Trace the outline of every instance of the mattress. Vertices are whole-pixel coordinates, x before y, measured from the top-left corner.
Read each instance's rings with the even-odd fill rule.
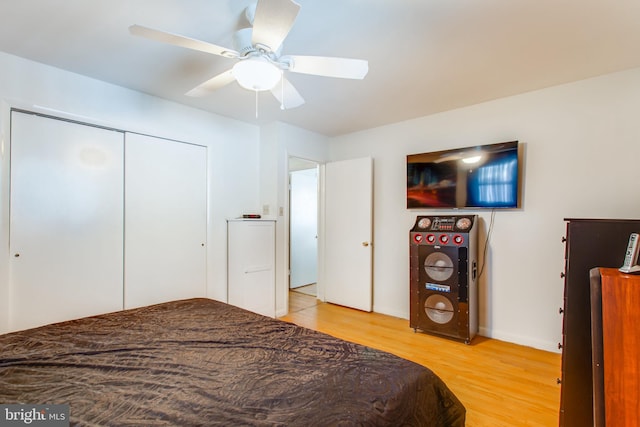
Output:
[[[142,425],[211,426],[325,426],[329,425],[396,426],[464,426],[465,408],[440,378],[427,368],[385,352],[349,342],[283,321],[266,317],[213,300],[199,298],[176,301],[54,324],[0,336],[0,404],[69,404],[71,425],[114,426]]]

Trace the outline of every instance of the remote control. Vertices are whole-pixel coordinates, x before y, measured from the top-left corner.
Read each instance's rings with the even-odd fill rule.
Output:
[[[637,265],[638,258],[640,250],[639,240],[640,234],[636,233],[632,233],[630,236],[629,241],[627,248],[623,265],[619,270],[620,271],[626,273],[640,272],[640,265]]]

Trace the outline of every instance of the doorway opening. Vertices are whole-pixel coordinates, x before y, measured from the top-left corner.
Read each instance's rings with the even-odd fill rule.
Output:
[[[290,294],[289,303],[289,311],[296,311],[301,300],[303,305],[310,304],[316,305],[318,292],[317,286],[318,270],[318,211],[319,189],[318,185],[319,173],[319,166],[317,162],[295,157],[289,157],[288,167],[289,181],[289,290]]]

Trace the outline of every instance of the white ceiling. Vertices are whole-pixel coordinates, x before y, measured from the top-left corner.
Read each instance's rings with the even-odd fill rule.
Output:
[[[130,36],[128,26],[138,24],[230,47],[232,32],[248,25],[242,12],[250,0],[0,0],[0,50],[19,56],[250,123],[263,123],[276,120],[332,136],[392,123],[489,100],[634,67],[640,67],[640,0],[297,0],[302,9],[283,46],[283,53],[357,58],[369,60],[369,72],[364,80],[348,80],[289,73],[287,77],[307,101],[302,107],[284,111],[269,92],[260,93],[258,120],[254,94],[233,83],[204,98],[189,98],[183,93],[234,65],[234,60]]]

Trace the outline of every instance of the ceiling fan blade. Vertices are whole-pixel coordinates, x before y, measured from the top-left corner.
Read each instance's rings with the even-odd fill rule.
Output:
[[[305,103],[305,101],[299,93],[291,83],[286,79],[282,78],[271,91],[275,98],[280,102],[283,109],[290,109],[295,108]]]
[[[238,52],[237,52],[232,49],[221,47],[210,43],[187,37],[162,31],[138,25],[133,25],[129,27],[130,34],[153,40],[170,44],[181,47],[231,58],[235,58],[239,56]]]
[[[292,0],[258,0],[253,24],[252,45],[262,45],[267,47],[274,52],[279,48],[291,29],[301,6]]]
[[[291,64],[289,71],[299,73],[317,75],[329,77],[357,79],[363,79],[368,72],[368,61],[359,59],[355,59],[328,57],[291,55],[281,57],[280,59],[289,60]]]
[[[187,96],[196,97],[200,97],[205,96],[218,89],[234,81],[235,79],[231,69],[208,80],[186,93]]]

